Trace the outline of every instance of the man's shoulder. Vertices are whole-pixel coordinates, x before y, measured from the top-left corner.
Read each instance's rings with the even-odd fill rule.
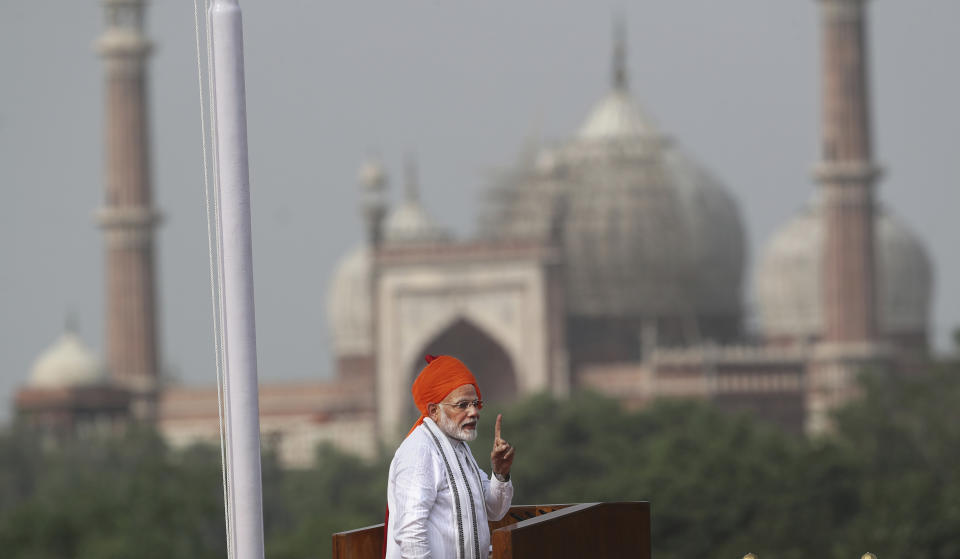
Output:
[[[395,453],[390,466],[391,478],[403,471],[422,471],[435,469],[434,465],[438,459],[438,451],[425,426],[420,426],[409,434],[399,446]]]
[[[426,455],[432,452],[435,447],[435,443],[431,439],[426,427],[421,424],[410,433],[400,444],[395,454],[394,461],[399,457],[422,455]]]

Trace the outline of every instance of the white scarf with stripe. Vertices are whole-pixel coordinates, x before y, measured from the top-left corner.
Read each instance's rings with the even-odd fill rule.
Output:
[[[423,423],[431,439],[440,451],[449,484],[453,494],[454,508],[454,522],[457,532],[457,559],[486,559],[488,549],[480,550],[479,535],[480,526],[477,518],[486,518],[482,490],[481,475],[474,461],[469,458],[469,448],[466,455],[462,461],[448,437],[432,419],[424,418]],[[458,444],[465,445],[465,443],[458,441]]]

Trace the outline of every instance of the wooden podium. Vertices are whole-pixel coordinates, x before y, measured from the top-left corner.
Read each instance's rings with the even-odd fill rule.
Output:
[[[611,503],[588,503],[564,505],[539,505],[513,506],[502,520],[489,523],[491,533],[492,559],[523,559],[545,557],[554,559],[577,558],[626,558],[649,559],[651,555],[650,524],[650,506],[648,502],[615,502]],[[333,534],[333,559],[380,559],[383,555],[384,524]]]

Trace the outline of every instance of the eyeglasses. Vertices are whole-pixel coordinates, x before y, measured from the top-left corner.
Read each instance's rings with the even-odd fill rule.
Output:
[[[457,408],[458,410],[463,411],[467,410],[471,405],[478,410],[478,411],[482,409],[484,404],[482,400],[475,400],[471,401],[465,400],[460,402],[452,403],[438,403],[438,405],[445,405]]]

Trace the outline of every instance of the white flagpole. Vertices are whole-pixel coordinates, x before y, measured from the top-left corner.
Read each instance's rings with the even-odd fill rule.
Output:
[[[212,47],[213,97],[215,105],[214,150],[220,208],[219,222],[221,250],[225,386],[226,472],[228,488],[228,534],[235,559],[264,559],[258,390],[254,304],[251,225],[241,10],[237,0],[213,0],[209,12],[209,30]]]

